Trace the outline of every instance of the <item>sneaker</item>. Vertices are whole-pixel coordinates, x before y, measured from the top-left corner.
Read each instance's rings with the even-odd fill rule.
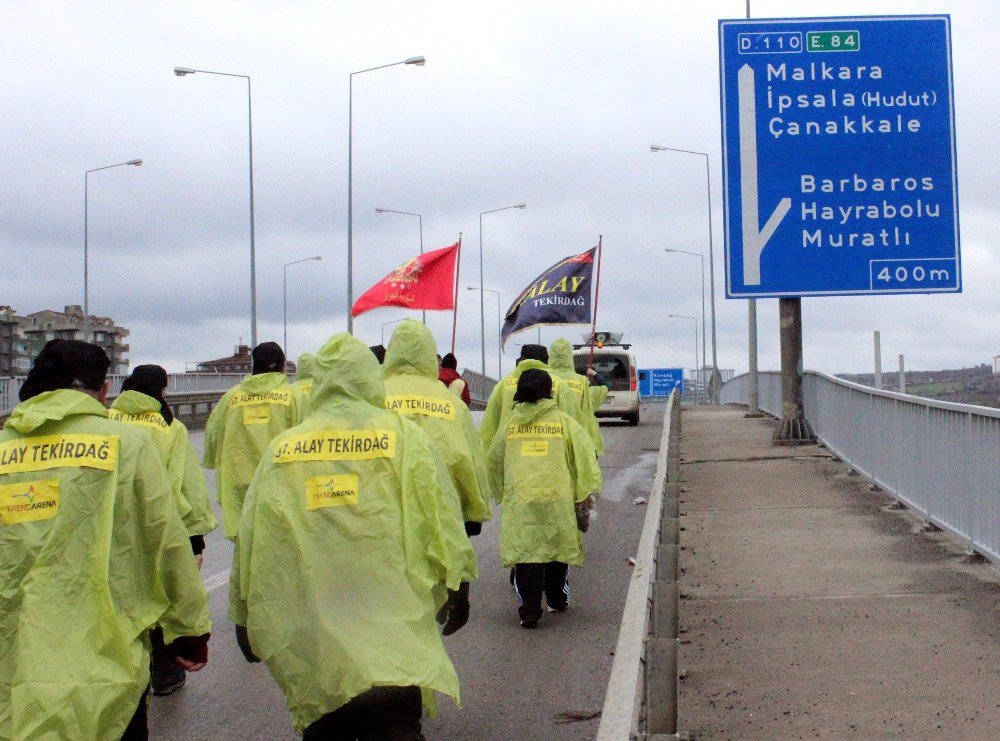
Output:
[[[550,613],[564,613],[568,610],[568,605],[564,605],[559,607],[548,606],[546,610]]]
[[[154,696],[167,696],[182,688],[186,682],[186,671],[178,667],[154,675],[151,682],[152,686],[152,691]]]
[[[520,627],[527,629],[532,629],[536,628],[538,623],[538,618],[532,619],[520,619]]]

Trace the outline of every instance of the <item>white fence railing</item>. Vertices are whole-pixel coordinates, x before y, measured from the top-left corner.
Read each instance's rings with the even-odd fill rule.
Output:
[[[165,394],[224,392],[236,385],[244,378],[246,374],[234,373],[173,373],[168,375],[168,386]],[[18,402],[18,394],[25,377],[0,377],[0,415],[7,415]],[[127,376],[116,374],[108,376],[109,386],[109,396],[114,397],[120,393],[122,383]]]
[[[952,533],[965,542],[968,552],[976,552],[994,561],[1000,561],[1000,409],[952,403],[879,390],[810,371],[803,376],[803,398],[806,417],[820,440],[839,457],[934,524]],[[758,400],[760,409],[776,417],[780,416],[781,398],[780,372],[758,373]],[[721,398],[724,403],[748,403],[748,375],[740,375],[723,386]]]

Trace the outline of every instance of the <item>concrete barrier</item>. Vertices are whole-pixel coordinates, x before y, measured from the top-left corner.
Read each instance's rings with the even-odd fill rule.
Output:
[[[679,443],[680,399],[674,392],[668,401],[656,470],[647,504],[647,510],[627,596],[597,737],[598,741],[621,741],[677,737],[679,587],[679,534],[678,507],[680,488]]]

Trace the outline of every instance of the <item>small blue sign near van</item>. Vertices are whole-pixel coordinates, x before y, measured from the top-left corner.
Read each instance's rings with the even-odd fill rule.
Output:
[[[683,394],[683,368],[660,368],[656,369],[638,370],[640,397],[667,397],[676,388]]]
[[[726,285],[728,298],[952,292],[961,292],[961,271],[950,18],[942,16],[811,18],[719,21],[726,249]]]

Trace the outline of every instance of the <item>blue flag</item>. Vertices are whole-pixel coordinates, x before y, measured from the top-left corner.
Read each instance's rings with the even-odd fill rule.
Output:
[[[570,256],[551,266],[530,283],[507,310],[501,336],[503,345],[515,333],[540,324],[591,324],[592,318],[591,285],[596,251],[595,247],[585,252]]]

